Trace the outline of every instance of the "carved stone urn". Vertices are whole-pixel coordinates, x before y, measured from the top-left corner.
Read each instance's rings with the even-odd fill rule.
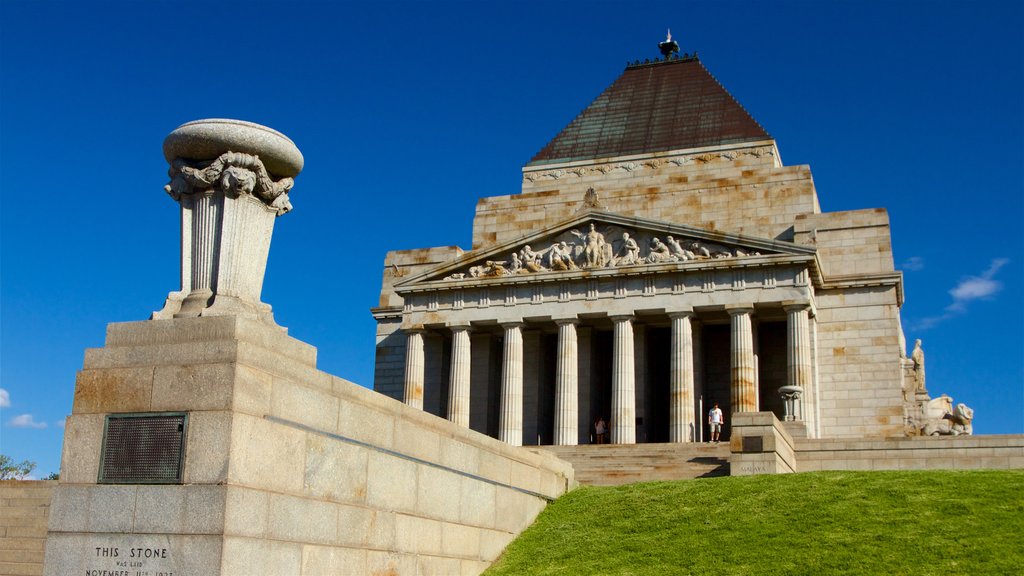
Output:
[[[779,393],[784,402],[784,421],[792,421],[803,420],[801,401],[803,390],[802,386],[790,385],[778,387]]]
[[[164,189],[181,207],[181,290],[170,293],[162,310],[153,314],[152,319],[231,315],[258,319],[275,326],[270,306],[261,302],[261,293],[275,218],[292,209],[288,194],[304,163],[302,154],[291,140],[279,132],[254,123],[224,119],[205,119],[183,124],[169,134],[163,144],[164,155],[169,164],[170,183]]]

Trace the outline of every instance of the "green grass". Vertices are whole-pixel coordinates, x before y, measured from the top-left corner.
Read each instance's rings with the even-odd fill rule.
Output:
[[[887,575],[1024,574],[1024,470],[1000,471],[828,472],[645,483],[610,488],[582,487],[553,502],[484,575],[595,575],[757,574],[883,574]]]

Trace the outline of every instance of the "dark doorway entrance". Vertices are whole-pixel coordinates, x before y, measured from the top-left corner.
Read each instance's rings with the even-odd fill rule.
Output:
[[[644,416],[646,435],[644,442],[655,443],[669,442],[671,391],[671,328],[651,328],[646,331],[646,358],[647,378],[644,402]]]
[[[708,413],[716,401],[726,418],[720,438],[725,441],[730,437],[731,425],[731,406],[730,397],[731,374],[730,351],[730,326],[726,324],[712,324],[703,326],[701,346],[704,371],[703,396],[704,401],[703,414],[698,415],[704,431],[703,439],[707,440],[711,438],[708,423]]]

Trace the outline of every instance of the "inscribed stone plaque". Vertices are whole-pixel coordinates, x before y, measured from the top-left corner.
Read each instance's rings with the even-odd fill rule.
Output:
[[[763,438],[759,436],[754,436],[750,437],[742,437],[742,452],[763,452]]]

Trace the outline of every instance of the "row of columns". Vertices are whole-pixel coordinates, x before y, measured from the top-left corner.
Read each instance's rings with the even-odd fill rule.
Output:
[[[700,423],[694,409],[695,386],[692,311],[671,312],[670,409],[669,433],[671,442],[694,442]],[[614,327],[611,424],[610,428],[612,444],[631,444],[636,442],[635,366],[632,315],[610,316]],[[554,441],[556,445],[577,445],[578,397],[578,367],[577,320],[558,320],[558,350],[556,367]],[[731,326],[730,353],[732,412],[753,412],[759,409],[756,360],[752,328],[753,306],[727,307]],[[523,426],[523,322],[501,324],[504,331],[499,438],[510,445],[522,446]],[[469,427],[470,385],[470,342],[468,325],[452,326],[452,349],[447,418],[460,426]],[[811,383],[811,365],[808,303],[794,303],[784,307],[787,313],[787,384],[808,388]],[[408,330],[405,375],[405,402],[412,407],[423,409],[424,363],[423,330]]]

